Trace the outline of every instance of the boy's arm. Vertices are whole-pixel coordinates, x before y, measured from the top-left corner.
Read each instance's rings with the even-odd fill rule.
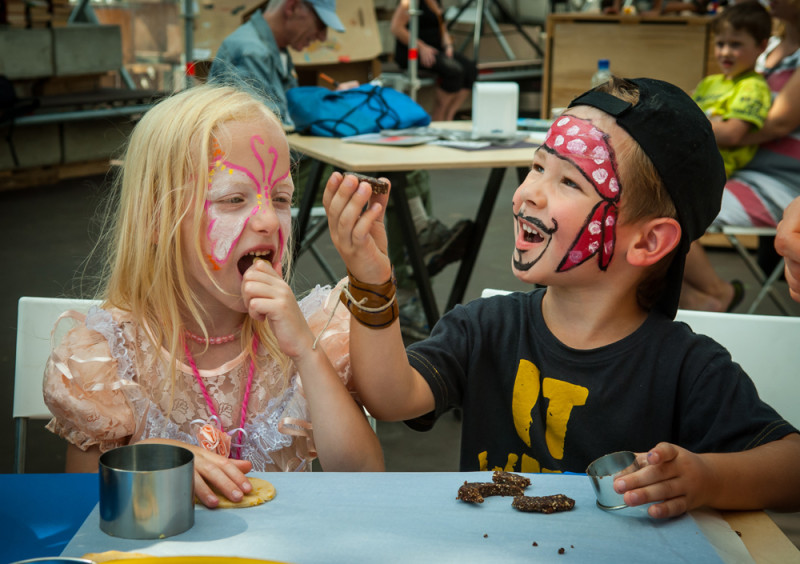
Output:
[[[408,362],[398,320],[383,328],[371,328],[361,324],[353,316],[351,320],[350,353],[354,384],[364,405],[377,419],[400,420],[416,417],[429,412],[435,408],[433,395],[427,383]],[[392,267],[387,252],[387,238],[383,221],[388,194],[373,194],[369,182],[358,182],[353,175],[344,176],[334,172],[326,185],[323,201],[327,214],[331,239],[345,262],[350,276],[362,283],[378,285],[383,284],[392,277]]]
[[[754,125],[747,121],[739,119],[733,119],[721,120],[712,118],[711,123],[716,142],[719,147],[733,147],[742,145],[742,141],[750,130],[754,129]]]
[[[647,453],[638,457],[644,468],[615,481],[615,490],[625,494],[625,503],[632,506],[655,502],[648,510],[651,517],[662,518],[676,516],[701,506],[707,506],[718,509],[742,510],[771,509],[797,511],[800,507],[800,475],[796,472],[800,459],[800,435],[793,433],[780,439],[743,452],[696,454],[670,443],[661,443]]]

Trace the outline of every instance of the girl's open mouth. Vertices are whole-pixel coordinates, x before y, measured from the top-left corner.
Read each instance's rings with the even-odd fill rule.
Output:
[[[272,263],[274,251],[254,251],[243,256],[238,260],[237,265],[240,274],[243,275],[253,264],[256,259],[262,259]]]

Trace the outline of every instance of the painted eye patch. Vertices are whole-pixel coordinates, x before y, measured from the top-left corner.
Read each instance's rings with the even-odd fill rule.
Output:
[[[618,216],[618,205],[622,188],[618,179],[616,158],[608,135],[595,127],[590,121],[567,115],[559,117],[548,132],[544,142],[544,149],[570,162],[594,187],[602,199],[593,209],[583,227],[557,269],[560,272],[568,270],[597,255],[601,270],[605,270],[610,262],[613,255],[615,240],[615,228]]]

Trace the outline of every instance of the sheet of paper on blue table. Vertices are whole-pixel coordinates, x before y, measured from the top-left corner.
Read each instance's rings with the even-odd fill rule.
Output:
[[[253,473],[273,483],[278,493],[272,501],[255,507],[231,510],[209,510],[199,506],[194,527],[183,534],[157,541],[127,540],[108,536],[99,529],[97,508],[92,512],[64,551],[64,557],[111,550],[134,551],[154,555],[218,555],[265,558],[291,563],[384,562],[491,562],[500,558],[505,562],[553,562],[562,547],[571,562],[660,562],[723,562],[690,515],[668,520],[652,520],[642,508],[607,513],[597,508],[590,482],[582,475],[531,474],[532,482],[525,495],[547,495],[562,493],[577,500],[573,511],[548,515],[513,510],[510,497],[491,497],[479,505],[456,500],[457,489],[465,481],[491,481],[491,472],[464,473]]]

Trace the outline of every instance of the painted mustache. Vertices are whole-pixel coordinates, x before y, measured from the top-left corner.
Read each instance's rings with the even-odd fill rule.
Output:
[[[528,217],[524,216],[520,211],[518,214],[515,214],[517,218],[525,221],[531,224],[546,235],[551,235],[557,231],[558,227],[557,221],[553,218],[553,227],[549,228],[539,219],[535,217]]]

